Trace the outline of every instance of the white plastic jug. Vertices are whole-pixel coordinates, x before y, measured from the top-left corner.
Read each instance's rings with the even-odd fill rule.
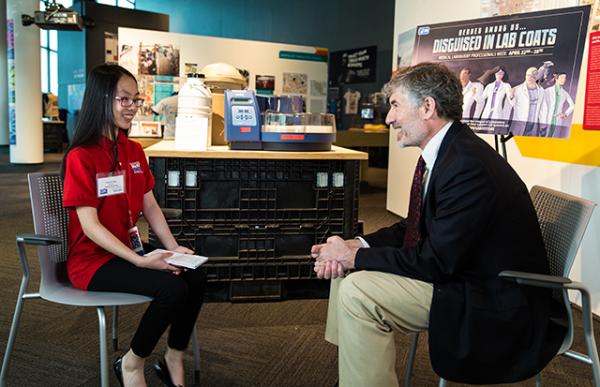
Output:
[[[204,84],[204,74],[189,74],[186,82],[181,89],[178,95],[178,110],[177,115],[178,117],[193,118],[209,118],[212,112],[211,106],[212,102],[212,97],[210,89]]]

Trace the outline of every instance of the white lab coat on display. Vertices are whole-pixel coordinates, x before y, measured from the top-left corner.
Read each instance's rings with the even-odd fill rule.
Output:
[[[528,89],[525,82],[515,87],[514,98],[508,98],[510,105],[513,106],[513,121],[527,122],[529,115],[529,96]],[[538,91],[538,102],[536,107],[536,111],[534,116],[535,122],[542,124],[547,124],[547,105],[545,102],[545,97],[546,95],[543,88],[536,84],[536,87]]]
[[[511,88],[510,84],[506,82],[501,82],[496,93],[496,97],[494,103],[495,107],[491,107],[495,84],[495,81],[486,86],[481,97],[480,104],[485,103],[481,119],[508,119],[510,115],[511,105],[504,99],[507,98]]]
[[[562,87],[560,88],[558,105],[559,107],[557,113],[564,113],[567,117],[563,118],[557,115],[555,124],[558,126],[563,126],[567,124],[568,118],[573,112],[575,107],[574,102],[567,91]],[[556,85],[544,90],[545,94],[545,100],[547,107],[547,118],[546,123],[551,124],[552,122],[552,116],[554,113],[555,104],[556,100],[556,92],[555,87],[561,87]],[[568,106],[566,110],[563,110],[565,102],[567,102]]]
[[[462,92],[463,94],[463,118],[469,119],[474,118],[479,118],[483,109],[482,103],[478,103],[481,99],[483,92],[484,86],[479,82],[473,82],[469,81],[463,88]],[[471,110],[474,102],[476,104],[475,109],[473,116],[471,116]]]

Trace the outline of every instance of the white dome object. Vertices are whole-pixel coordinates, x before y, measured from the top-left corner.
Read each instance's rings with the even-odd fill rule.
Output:
[[[223,89],[240,89],[244,87],[246,83],[246,79],[241,75],[237,68],[229,64],[223,63],[214,63],[205,66],[200,72],[205,75],[205,81],[206,85],[212,88]]]

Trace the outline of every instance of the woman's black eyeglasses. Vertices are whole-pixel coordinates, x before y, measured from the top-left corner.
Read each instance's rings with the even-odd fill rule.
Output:
[[[134,98],[134,99],[127,97],[123,97],[115,96],[114,98],[119,101],[120,105],[123,107],[129,107],[135,104],[136,107],[140,107],[144,105],[144,100],[141,98]]]

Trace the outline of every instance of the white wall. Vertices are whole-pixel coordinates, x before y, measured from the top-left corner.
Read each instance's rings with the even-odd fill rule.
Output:
[[[600,203],[600,168],[531,158],[522,156],[515,142],[512,140],[507,143],[507,151],[509,162],[529,187],[536,185],[541,185],[586,198]],[[395,65],[398,34],[422,24],[472,19],[480,17],[481,0],[463,0],[459,2],[443,0],[431,0],[424,2],[418,2],[407,0],[396,0],[395,15],[393,66]],[[413,171],[420,151],[416,149],[399,149],[392,134],[390,138],[390,155],[389,159],[387,209],[405,217],[408,208],[409,192]],[[584,282],[591,289],[593,311],[600,316],[600,283],[597,279],[600,273],[600,209],[596,209],[593,215],[571,273],[571,279]],[[584,62],[582,68],[573,123],[581,123],[583,116],[583,104],[585,88],[585,78],[587,51],[587,41],[583,56]],[[492,136],[483,136],[489,142],[493,141]],[[596,138],[600,149],[600,132]],[[580,303],[578,297],[574,297],[573,302]]]

